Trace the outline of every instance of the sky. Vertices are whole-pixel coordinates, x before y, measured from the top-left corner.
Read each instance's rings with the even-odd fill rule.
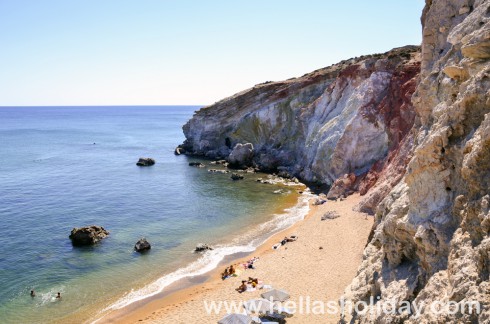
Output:
[[[77,0],[0,0],[0,106],[87,105],[206,105],[262,82],[282,80],[298,76],[352,57],[388,51],[392,48],[421,42],[420,17],[425,0],[355,0],[345,1],[309,0]]]

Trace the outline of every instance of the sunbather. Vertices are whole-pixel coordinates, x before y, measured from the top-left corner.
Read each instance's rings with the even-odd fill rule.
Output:
[[[221,275],[222,276],[222,280],[224,280],[228,278],[229,276],[229,270],[227,267]]]
[[[241,285],[236,289],[239,293],[242,293],[247,290],[247,281],[243,280]]]

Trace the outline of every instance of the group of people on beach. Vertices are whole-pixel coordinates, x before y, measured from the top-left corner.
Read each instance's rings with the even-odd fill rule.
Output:
[[[242,282],[241,284],[236,290],[240,293],[247,291],[252,291],[258,288],[260,289],[260,288],[259,284],[263,284],[262,283],[258,278],[255,278],[249,277],[248,280],[242,280]]]
[[[234,265],[229,265],[231,266],[227,267],[221,275],[222,279],[224,280],[231,277],[238,276],[237,269]],[[243,263],[237,265],[243,267],[243,269],[255,269],[254,264],[258,259],[259,261],[259,257],[255,257]]]
[[[236,270],[234,266],[235,265],[230,265],[230,267],[227,267],[221,275],[222,276],[222,280],[224,280],[233,276],[236,276]]]

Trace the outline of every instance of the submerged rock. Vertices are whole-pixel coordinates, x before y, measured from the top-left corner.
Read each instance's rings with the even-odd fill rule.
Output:
[[[135,251],[140,252],[142,252],[147,251],[151,249],[151,245],[150,244],[146,239],[147,238],[141,238],[141,239],[137,241],[134,247]]]
[[[225,174],[231,172],[227,170],[213,169],[209,169],[208,172],[213,173],[218,173]]]
[[[154,159],[150,158],[139,158],[138,162],[135,164],[138,166],[151,166],[155,164],[156,163]]]
[[[213,248],[207,244],[203,243],[199,243],[199,245],[198,243],[194,251],[195,252],[203,252],[209,250],[213,250]]]
[[[97,243],[101,240],[105,238],[109,235],[109,232],[105,230],[102,226],[93,225],[85,227],[77,228],[73,228],[69,237],[72,241],[72,244],[81,246],[86,245],[91,245]]]
[[[234,173],[231,175],[231,179],[234,180],[240,180],[244,179],[244,176],[236,173]]]

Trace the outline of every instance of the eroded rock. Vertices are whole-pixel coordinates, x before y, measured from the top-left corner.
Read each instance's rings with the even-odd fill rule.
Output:
[[[208,250],[213,250],[213,249],[210,245],[203,243],[198,243],[194,251],[194,252],[198,253],[196,252],[204,252]]]
[[[139,158],[138,162],[135,164],[138,166],[151,166],[155,164],[156,163],[154,159],[150,158]]]
[[[244,179],[244,176],[237,173],[232,173],[231,178],[233,180],[240,180]]]
[[[77,228],[73,228],[69,237],[74,245],[80,246],[87,245],[92,245],[97,243],[108,236],[109,232],[105,230],[102,226],[91,225],[85,227]]]
[[[141,238],[141,239],[137,241],[134,247],[135,251],[139,252],[143,252],[147,251],[151,249],[151,245],[150,244],[146,239],[147,238]]]
[[[249,143],[243,144],[239,143],[235,145],[232,151],[228,157],[228,161],[231,166],[236,167],[248,167],[251,165],[254,154],[254,149],[253,144]]]

